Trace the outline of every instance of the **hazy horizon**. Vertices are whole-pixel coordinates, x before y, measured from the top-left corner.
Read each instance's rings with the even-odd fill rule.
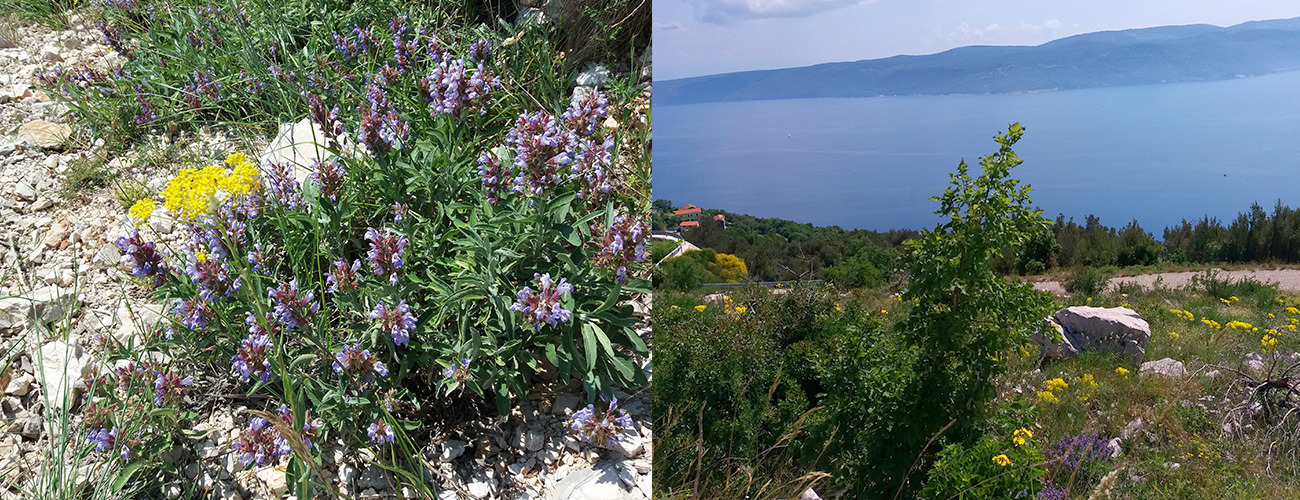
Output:
[[[1300,2],[1263,0],[1181,2],[1176,9],[1163,5],[1103,0],[1093,2],[1045,5],[1028,0],[995,0],[976,5],[948,0],[707,0],[692,2],[681,0],[657,0],[654,4],[655,80],[668,80],[743,71],[800,67],[826,63],[879,59],[901,55],[927,55],[967,46],[1033,46],[1079,34],[1176,25],[1207,24],[1225,27],[1245,22],[1300,17]]]

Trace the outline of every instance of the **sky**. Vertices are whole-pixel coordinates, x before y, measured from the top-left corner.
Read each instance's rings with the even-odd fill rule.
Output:
[[[1300,17],[1300,0],[1283,0],[849,0],[653,0],[654,73],[657,80],[748,70],[804,66],[818,63],[882,58],[901,54],[924,55],[966,45],[1035,45],[1077,34],[1098,31],[1202,23],[1228,27],[1245,21]]]

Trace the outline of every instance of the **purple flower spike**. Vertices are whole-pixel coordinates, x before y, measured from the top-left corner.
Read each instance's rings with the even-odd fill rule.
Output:
[[[607,411],[599,415],[595,410],[594,405],[589,405],[573,414],[570,426],[574,430],[581,441],[603,447],[610,447],[618,443],[625,432],[634,427],[634,423],[629,415],[625,411],[618,408],[618,401],[615,397],[610,403]]]
[[[390,333],[396,345],[407,345],[411,334],[416,327],[416,319],[403,299],[396,307],[390,308],[383,303],[376,305],[370,314],[369,318],[379,320],[381,329]]]
[[[518,301],[511,306],[510,310],[524,313],[525,320],[534,325],[537,330],[541,329],[542,323],[547,323],[554,329],[559,322],[568,322],[571,317],[571,311],[564,309],[562,305],[562,295],[572,291],[572,286],[567,283],[567,279],[561,279],[558,284],[553,283],[549,274],[539,274],[535,273],[534,278],[540,282],[542,286],[540,292],[534,293],[528,286],[518,292]]]
[[[402,149],[406,143],[410,133],[410,125],[398,115],[388,98],[383,75],[368,76],[367,93],[367,100],[360,102],[358,106],[358,114],[360,118],[359,134],[360,140],[375,158],[394,149]]]
[[[323,164],[317,160],[313,160],[313,171],[310,178],[320,187],[321,194],[326,197],[333,203],[338,203],[338,196],[342,193],[346,179],[346,174],[343,168],[339,164],[337,158],[333,158]]]
[[[487,201],[491,204],[498,203],[502,194],[508,190],[507,184],[513,175],[509,165],[503,165],[498,157],[483,151],[478,158],[479,170],[485,189]]]
[[[199,297],[194,297],[188,300],[176,299],[172,313],[179,317],[179,321],[187,328],[194,330],[198,330],[207,326],[209,319],[214,313],[208,303]]]
[[[627,266],[631,264],[646,261],[646,241],[650,232],[648,224],[644,221],[634,220],[619,216],[615,218],[615,223],[606,229],[594,224],[592,228],[593,233],[598,235],[601,231],[605,232],[604,236],[594,239],[590,242],[599,248],[593,256],[596,265],[614,270],[616,279],[620,283],[627,283]]]
[[[122,253],[130,257],[132,264],[132,275],[139,278],[151,278],[155,286],[161,286],[165,281],[168,267],[163,255],[156,247],[156,243],[143,241],[137,230],[133,229],[129,237],[122,237],[117,240],[116,245]]]
[[[268,289],[269,298],[275,300],[275,315],[286,329],[292,329],[303,324],[309,324],[315,313],[319,311],[321,305],[314,301],[314,292],[308,291],[300,296],[296,278],[288,284]]]
[[[295,210],[306,206],[300,186],[296,178],[291,165],[287,163],[270,163],[262,176],[263,183],[268,195],[268,200],[273,205],[288,210]]]
[[[384,363],[374,358],[368,350],[362,350],[359,344],[344,345],[342,352],[337,353],[333,368],[336,373],[345,373],[352,377],[360,378],[363,384],[369,384],[375,382],[375,374],[382,376],[388,376],[388,371]]]
[[[92,430],[88,435],[89,440],[96,443],[96,452],[103,453],[114,448],[117,435],[117,428],[113,427],[112,429],[102,428],[96,430]]]
[[[594,134],[600,124],[607,115],[608,99],[604,94],[598,91],[587,92],[584,96],[575,98],[568,109],[561,115],[561,119],[567,124],[569,128],[581,136],[588,136]]]
[[[277,463],[281,457],[288,455],[291,451],[287,444],[277,431],[266,420],[259,417],[253,417],[250,421],[248,429],[240,433],[238,440],[232,443],[232,448],[246,467],[255,463],[260,466]]]
[[[247,382],[252,375],[256,375],[264,383],[269,382],[271,375],[271,368],[268,356],[268,351],[273,345],[269,336],[264,334],[250,333],[250,335],[242,340],[241,344],[231,362],[239,373],[242,381]],[[256,325],[256,320],[251,313],[246,313],[246,321]]]
[[[155,397],[154,401],[157,406],[161,406],[165,404],[170,405],[179,401],[189,392],[193,385],[193,376],[188,376],[183,379],[171,372],[155,372],[156,377],[154,386],[155,390]]]
[[[467,381],[470,374],[469,367],[473,359],[472,357],[463,359],[459,365],[454,363],[443,371],[446,378],[454,380],[460,383],[463,383]]]
[[[375,419],[368,429],[368,433],[371,443],[380,446],[396,441],[393,429],[380,419]]]
[[[358,260],[354,260],[350,268],[344,260],[340,259],[335,261],[330,273],[326,274],[325,278],[328,286],[326,291],[330,293],[336,293],[340,291],[356,290],[359,286],[356,275],[362,263]]]
[[[364,238],[369,241],[370,245],[367,255],[372,265],[372,272],[377,276],[388,275],[391,286],[397,284],[397,272],[404,264],[402,257],[403,250],[408,243],[407,239],[403,236],[386,229],[382,236],[375,228],[368,228]]]

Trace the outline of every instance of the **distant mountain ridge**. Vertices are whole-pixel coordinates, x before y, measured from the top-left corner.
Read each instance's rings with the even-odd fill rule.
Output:
[[[1246,22],[1226,28],[1204,24],[1096,32],[1067,37],[1036,46],[968,46],[924,56],[899,56],[870,60],[820,64],[806,67],[738,72],[655,82],[655,103],[665,105],[707,102],[832,97],[867,97],[888,95],[998,94],[1173,82],[1217,80],[1300,70],[1300,18]]]

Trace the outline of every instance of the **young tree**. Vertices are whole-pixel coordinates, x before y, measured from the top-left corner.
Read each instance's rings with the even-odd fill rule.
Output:
[[[1021,246],[1049,223],[1031,204],[1029,187],[1009,177],[1011,169],[1022,163],[1012,149],[1025,130],[1018,122],[995,138],[1000,147],[997,153],[980,159],[981,175],[972,179],[967,164],[962,160],[956,174],[950,174],[951,186],[937,199],[944,222],[909,243],[911,279],[901,299],[915,303],[901,326],[903,335],[920,350],[913,381],[905,391],[912,405],[909,418],[898,422],[895,433],[899,454],[915,458],[921,452],[920,463],[927,464],[945,441],[973,443],[981,434],[986,409],[996,396],[994,379],[1004,368],[1000,361],[1012,348],[1025,344],[1052,304],[1049,297],[1026,283],[1007,280],[993,269],[991,264],[1004,248]],[[895,479],[900,482],[909,472],[905,463]],[[927,448],[926,444],[936,435],[941,438]]]

